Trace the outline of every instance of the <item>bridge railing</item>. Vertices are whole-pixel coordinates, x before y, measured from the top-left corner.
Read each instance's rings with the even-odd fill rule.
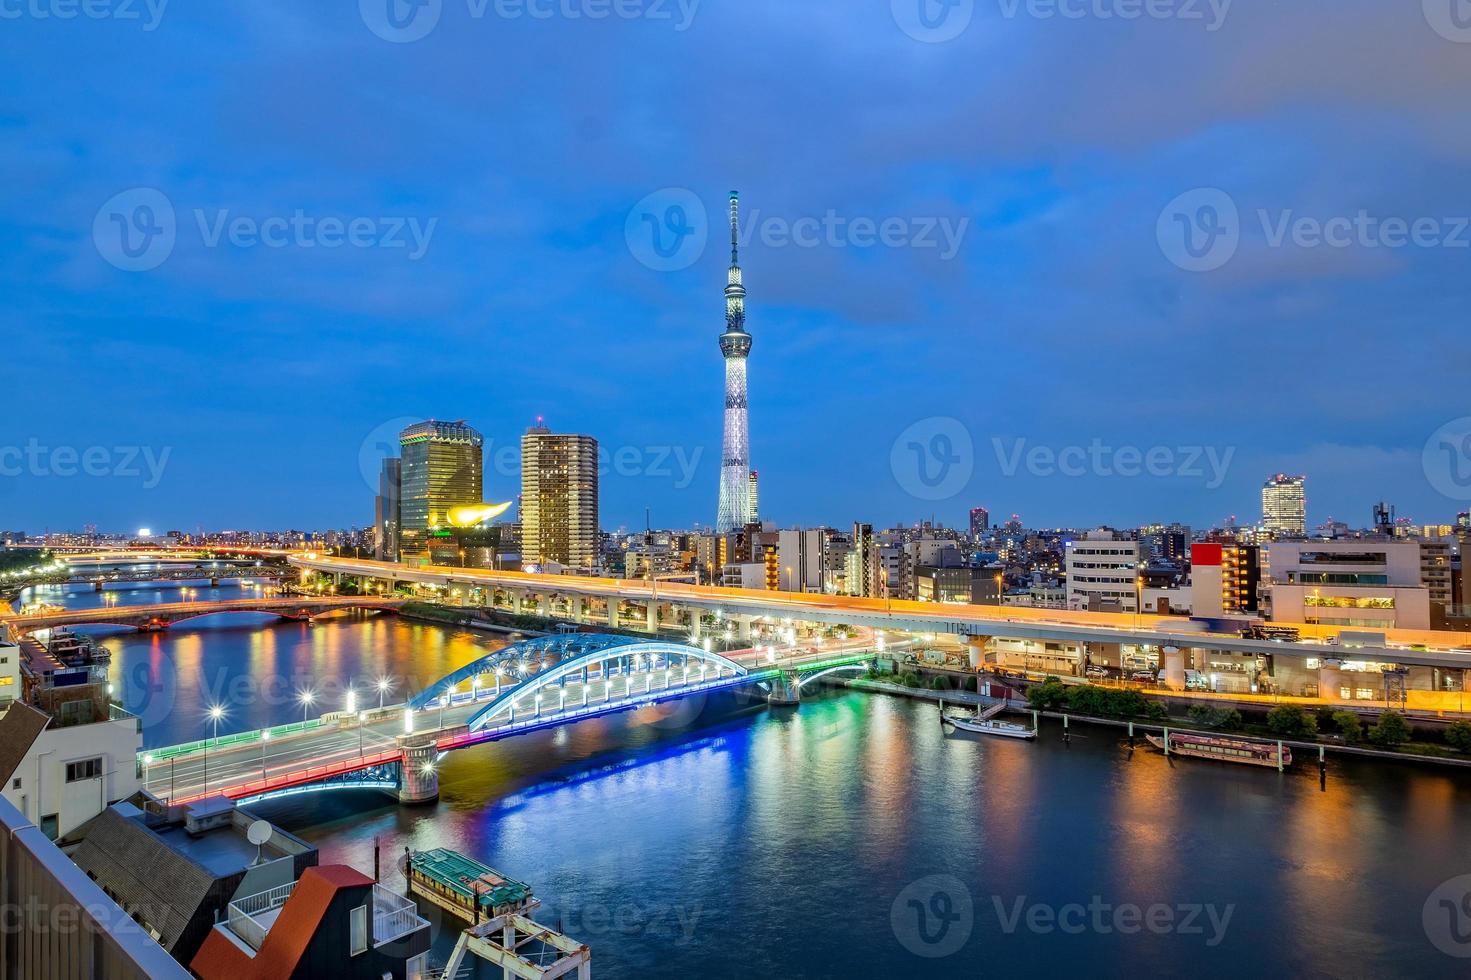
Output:
[[[328,723],[317,717],[304,722],[294,722],[269,728],[237,733],[199,740],[148,750],[147,754],[152,755],[155,763],[202,751],[207,748],[211,749],[252,744],[260,741],[263,732],[269,732],[272,739],[283,736],[305,733],[322,727]]]
[[[319,781],[347,773],[401,761],[403,754],[398,748],[352,757],[336,762],[307,767],[289,772],[210,789],[211,795],[222,794],[234,799],[256,796],[273,790],[289,788]],[[203,797],[203,793],[181,796],[171,802],[186,803]]]

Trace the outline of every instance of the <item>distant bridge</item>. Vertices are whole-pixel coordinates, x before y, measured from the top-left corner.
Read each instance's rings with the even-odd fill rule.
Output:
[[[404,803],[432,802],[438,795],[437,763],[447,751],[708,692],[760,685],[771,690],[771,701],[790,704],[789,679],[825,674],[837,666],[859,670],[875,656],[864,639],[823,651],[789,651],[783,657],[756,649],[725,655],[694,646],[626,635],[572,634],[532,638],[493,652],[435,682],[402,704],[356,712],[351,710],[263,731],[247,732],[149,751],[138,760],[147,789],[180,803],[216,794],[250,802],[304,793],[368,788],[389,791]]]
[[[75,572],[59,575],[55,578],[68,584],[92,583],[170,581],[207,581],[215,582],[228,579],[246,579],[259,578],[277,580],[288,577],[293,577],[291,571],[278,566],[272,567],[249,565],[227,565],[219,567],[199,566],[184,568],[157,568],[150,570],[116,570],[85,572]]]
[[[288,597],[256,598],[242,597],[217,601],[187,602],[81,609],[12,617],[4,621],[15,635],[25,635],[38,630],[76,626],[124,626],[148,632],[166,629],[179,622],[215,615],[235,613],[272,613],[286,619],[308,621],[321,614],[346,609],[366,609],[397,612],[405,600],[374,596],[350,597]]]

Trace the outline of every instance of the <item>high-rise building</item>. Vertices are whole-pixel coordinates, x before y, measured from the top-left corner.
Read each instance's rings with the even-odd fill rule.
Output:
[[[374,549],[375,559],[381,561],[398,561],[398,540],[400,520],[400,498],[402,474],[401,458],[390,457],[383,460],[380,472],[378,493],[375,499]]]
[[[753,468],[749,475],[748,491],[749,497],[749,518],[752,523],[759,523],[759,506],[758,473]]]
[[[596,439],[588,435],[556,434],[540,425],[529,428],[522,438],[521,554],[523,566],[555,563],[585,571],[593,570],[599,563],[598,467]]]
[[[1276,474],[1264,484],[1262,492],[1262,523],[1265,530],[1277,536],[1302,536],[1306,533],[1305,477]]]
[[[745,328],[744,309],[745,294],[737,251],[738,195],[733,190],[730,195],[731,261],[726,288],[726,329],[719,339],[725,370],[724,411],[721,476],[716,524],[716,531],[727,532],[743,528],[754,520],[754,502],[751,492],[747,383],[747,360],[752,344],[752,338]]]
[[[971,538],[980,538],[989,528],[989,513],[986,507],[974,507],[970,512],[969,525]]]
[[[463,421],[445,422],[430,420],[406,427],[400,434],[401,455],[399,509],[400,515],[399,560],[406,563],[426,563],[430,561],[432,540],[436,534],[452,540],[448,517],[451,508],[480,504],[483,491],[483,436]]]

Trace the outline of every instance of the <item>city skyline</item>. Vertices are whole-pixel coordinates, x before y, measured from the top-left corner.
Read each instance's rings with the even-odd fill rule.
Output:
[[[0,483],[0,507],[19,525],[332,525],[360,521],[358,448],[380,423],[406,417],[473,418],[499,447],[540,414],[613,450],[672,447],[701,460],[691,482],[610,475],[602,491],[609,523],[709,524],[719,449],[718,371],[710,350],[712,288],[724,271],[723,194],[737,186],[747,198],[742,262],[760,286],[759,461],[765,514],[784,524],[941,517],[958,524],[974,499],[1050,524],[1178,519],[1196,524],[1253,511],[1259,483],[1272,472],[1311,473],[1314,514],[1356,515],[1380,497],[1423,519],[1462,509],[1426,478],[1421,455],[1433,433],[1462,415],[1444,396],[1466,388],[1459,313],[1471,292],[1458,248],[1315,247],[1276,238],[1282,219],[1455,217],[1469,170],[1456,115],[1465,59],[1414,10],[1360,3],[1332,15],[1239,6],[1218,32],[1179,22],[1094,24],[1140,72],[1095,76],[1094,34],[987,12],[946,44],[916,42],[885,9],[805,12],[760,3],[741,9],[706,4],[682,33],[657,23],[587,23],[567,34],[533,21],[446,23],[415,44],[386,44],[356,18],[321,10],[172,10],[158,31],[128,35],[162,56],[141,68],[112,23],[79,19],[12,49],[15,140],[5,150],[17,191],[0,208],[0,235],[17,246],[0,279],[11,299],[3,320],[15,363],[65,368],[68,385],[34,385],[19,404]],[[1235,449],[1224,480],[1004,475],[1018,439],[1056,453],[1100,439],[1110,446]],[[891,446],[912,423],[957,418],[973,438],[974,475],[962,495],[917,501],[891,474]],[[1211,272],[1183,269],[1162,252],[1157,231],[1167,204],[1198,187],[1225,190],[1245,225],[1235,257]],[[135,188],[157,189],[177,216],[172,251],[156,268],[129,272],[103,256],[92,231],[111,198]],[[292,218],[397,219],[399,247],[272,247],[220,224]],[[94,479],[41,476],[23,458],[31,439],[48,450],[138,447],[169,454],[161,475]],[[741,53],[758,48],[818,62],[848,80],[840,103],[743,69]],[[544,93],[533,109],[457,84],[430,121],[411,93],[478,73],[488,56]],[[547,71],[567,57],[606,77],[625,55],[659,67],[586,105]],[[1232,73],[1263,36],[1300,41],[1301,54],[1245,93]],[[494,375],[458,369],[463,351],[502,352],[527,342],[542,352]],[[1334,52],[1382,44],[1408,77],[1374,78]],[[106,79],[128,79],[88,153],[74,151]],[[598,176],[554,134],[594,124],[606,135]],[[903,245],[865,244],[860,220],[908,229]],[[161,66],[218,78],[218,87],[180,93]],[[983,92],[996,83],[1019,98],[926,101],[928,91]],[[307,426],[314,452],[282,453],[281,435]],[[749,130],[732,139],[726,108],[738,91]],[[231,39],[228,62],[181,38]],[[281,37],[310,39],[314,55],[276,52]],[[53,78],[58,44],[79,69]],[[664,229],[665,259],[638,232]],[[812,29],[832,39],[832,52],[811,51]],[[219,141],[188,122],[216,118]],[[1106,91],[1110,125],[1089,107]],[[190,401],[192,384],[227,396]],[[679,203],[688,225],[664,223]],[[1376,346],[1384,356],[1336,356]],[[839,66],[869,64],[861,80]]]

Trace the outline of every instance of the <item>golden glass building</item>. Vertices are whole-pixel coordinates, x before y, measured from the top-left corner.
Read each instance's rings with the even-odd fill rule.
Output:
[[[480,504],[483,498],[483,436],[463,421],[445,422],[430,420],[407,427],[400,433],[401,452],[399,561],[418,565],[432,560],[436,542],[441,537],[453,549],[454,534],[449,517],[451,509]]]
[[[1299,537],[1306,534],[1305,477],[1276,474],[1264,484],[1262,492],[1262,526],[1275,537]]]
[[[521,551],[523,567],[558,563],[578,570],[591,571],[599,565],[598,451],[596,438],[584,435],[555,434],[541,425],[530,427],[521,439]]]

